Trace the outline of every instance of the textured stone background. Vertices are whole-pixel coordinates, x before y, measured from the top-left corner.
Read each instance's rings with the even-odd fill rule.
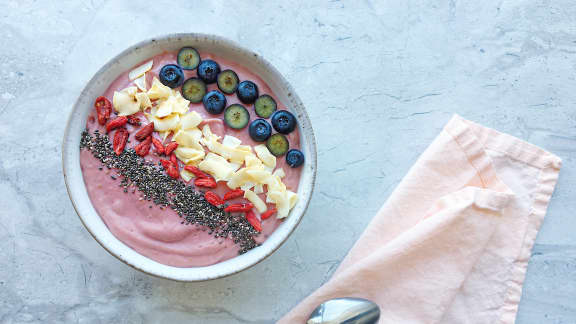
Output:
[[[559,155],[565,160],[559,183],[533,253],[517,324],[576,323],[576,192],[576,2],[572,0],[459,1],[455,0],[323,1],[144,1],[0,0],[0,323],[165,323],[183,321],[203,323],[270,323],[325,281],[413,162],[453,113],[526,139]],[[318,185],[308,213],[291,239],[273,256],[252,269],[226,279],[196,284],[186,284],[153,278],[129,268],[103,250],[82,227],[68,199],[61,174],[60,145],[68,112],[84,84],[108,59],[136,41],[171,32],[204,32],[226,36],[265,56],[288,78],[308,107],[319,145]]]

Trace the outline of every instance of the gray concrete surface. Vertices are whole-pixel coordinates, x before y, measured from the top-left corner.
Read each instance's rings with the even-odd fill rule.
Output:
[[[420,0],[358,1],[143,1],[0,0],[0,323],[271,323],[330,277],[333,270],[400,179],[453,113],[520,137],[560,155],[565,160],[559,183],[539,236],[529,268],[517,324],[576,323],[576,189],[576,4],[573,0],[425,1]],[[124,265],[101,248],[81,225],[67,197],[60,166],[60,144],[67,115],[85,82],[111,57],[137,41],[164,33],[193,31],[217,34],[235,40],[265,56],[289,79],[307,106],[316,132],[319,149],[318,185],[308,213],[291,239],[269,259],[248,271],[225,279],[195,284],[178,283],[147,276]]]

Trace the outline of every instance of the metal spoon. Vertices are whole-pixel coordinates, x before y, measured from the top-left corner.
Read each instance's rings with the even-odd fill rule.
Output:
[[[306,324],[373,324],[377,323],[380,316],[380,310],[378,305],[369,300],[358,298],[346,297],[348,298],[338,298],[329,300],[319,305],[311,314]]]

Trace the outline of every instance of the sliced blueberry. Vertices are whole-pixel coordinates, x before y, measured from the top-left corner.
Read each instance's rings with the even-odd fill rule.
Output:
[[[277,110],[277,106],[276,101],[269,95],[265,94],[257,98],[254,104],[255,111],[258,116],[264,118],[268,118]]]
[[[242,81],[238,86],[237,90],[236,91],[238,97],[241,102],[247,104],[251,104],[255,102],[258,97],[259,93],[257,85],[254,82],[250,81]]]
[[[216,90],[212,90],[204,96],[202,101],[204,106],[208,113],[215,115],[222,113],[226,105],[226,99],[224,95],[220,91]]]
[[[217,77],[220,72],[220,67],[217,62],[212,60],[208,59],[202,61],[198,66],[197,71],[199,78],[203,80],[205,83],[210,84],[217,82]]]
[[[278,133],[276,133],[268,138],[266,145],[271,154],[272,154],[277,157],[282,155],[286,153],[288,151],[289,147],[289,143],[285,135]]]
[[[178,65],[183,69],[188,70],[192,70],[196,69],[201,60],[197,50],[191,47],[182,47],[178,53],[177,58]]]
[[[230,127],[234,129],[240,129],[244,128],[248,124],[250,120],[250,116],[248,112],[245,107],[239,104],[232,104],[225,109],[224,116],[224,120],[226,124]]]
[[[254,141],[259,142],[263,142],[267,140],[271,135],[272,129],[271,125],[265,120],[263,119],[257,119],[250,123],[249,128],[249,134]]]
[[[206,93],[206,86],[204,82],[197,78],[193,77],[188,79],[183,83],[181,91],[183,97],[193,103],[197,103],[201,102]]]
[[[175,88],[179,86],[183,83],[184,79],[184,75],[182,69],[177,65],[173,64],[169,64],[162,67],[159,74],[159,79],[162,84],[171,88]]]
[[[279,110],[281,111],[277,111],[272,115],[271,120],[272,125],[277,132],[284,134],[288,134],[294,130],[297,124],[296,119],[294,115],[288,111],[284,110]]]
[[[227,94],[233,94],[237,89],[239,81],[239,79],[236,73],[232,70],[224,70],[218,75],[217,80],[217,84],[219,89],[223,92]]]
[[[286,157],[286,161],[289,166],[293,168],[296,168],[300,166],[304,163],[304,155],[300,150],[296,149],[292,149],[287,152]]]

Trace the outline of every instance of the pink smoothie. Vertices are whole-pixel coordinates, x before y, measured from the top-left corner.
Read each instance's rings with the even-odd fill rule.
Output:
[[[216,238],[209,234],[206,227],[195,225],[184,225],[177,213],[168,208],[162,209],[150,202],[141,199],[137,190],[134,194],[130,188],[127,194],[120,185],[120,179],[114,180],[110,177],[117,174],[114,169],[109,170],[105,167],[100,171],[101,163],[87,150],[81,150],[80,161],[87,190],[93,205],[112,233],[120,240],[141,254],[160,263],[178,267],[194,267],[211,265],[238,256],[239,247],[229,238]],[[260,144],[253,141],[249,136],[247,127],[242,130],[234,130],[223,124],[222,115],[213,116],[207,113],[202,104],[190,104],[190,109],[199,113],[210,126],[213,132],[221,136],[227,134],[239,138],[243,144],[254,146]],[[232,69],[238,74],[240,80],[251,80],[257,84],[260,94],[270,94],[277,102],[279,111],[285,108],[268,86],[258,76],[235,63],[208,53],[200,53],[202,59],[212,59],[220,64],[221,70]],[[287,166],[284,157],[278,157],[276,166],[284,169],[286,176],[283,180],[288,189],[297,192],[301,168],[293,169]],[[154,62],[152,70],[147,73],[147,84],[149,88],[154,77],[158,77],[159,70],[166,64],[176,64],[176,53],[164,53],[153,58]],[[104,94],[112,103],[113,91],[119,91],[134,84],[129,80],[127,70],[113,82]],[[261,244],[283,222],[273,217],[262,221],[263,232],[254,239]],[[287,136],[291,148],[299,148],[299,134],[297,129]],[[87,128],[90,133],[97,129],[104,133],[104,128],[89,118]],[[130,133],[130,142],[127,146],[135,146],[138,142],[133,137],[138,128],[128,125],[127,129]],[[214,191],[221,196],[229,190],[224,182],[220,182]],[[240,103],[237,97],[233,95],[226,95],[227,104]],[[153,153],[153,148],[145,159],[157,162],[160,158]],[[253,107],[244,105],[250,113],[252,120],[257,119]],[[196,71],[184,71],[186,78],[196,76]],[[218,89],[216,83],[207,86],[207,91]],[[144,125],[147,121],[143,115],[138,113]],[[90,115],[96,117],[95,111]],[[266,199],[263,193],[260,198]]]

